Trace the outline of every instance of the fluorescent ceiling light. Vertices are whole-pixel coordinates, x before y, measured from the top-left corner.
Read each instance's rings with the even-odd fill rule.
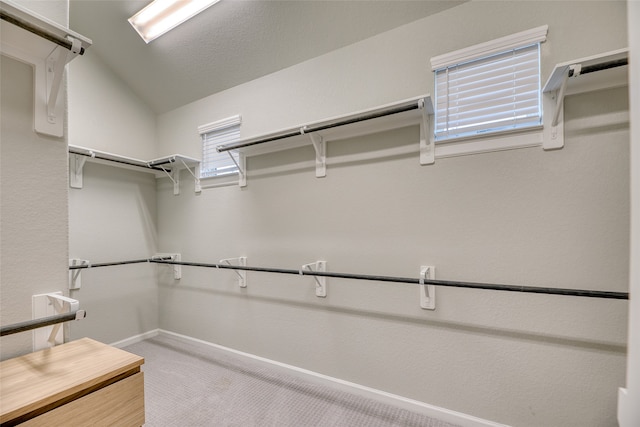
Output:
[[[220,0],[154,0],[128,20],[145,42],[148,43],[184,22],[218,2]]]

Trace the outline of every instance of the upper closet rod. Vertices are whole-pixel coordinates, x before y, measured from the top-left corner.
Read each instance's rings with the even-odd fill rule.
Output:
[[[574,296],[611,299],[629,299],[629,294],[625,292],[602,291],[592,290],[539,287],[516,285],[509,285],[482,283],[455,281],[434,280],[426,279],[369,275],[312,271],[254,267],[223,264],[214,264],[164,260],[158,259],[150,259],[150,262],[164,264],[240,270],[298,275],[321,276],[326,277],[365,280],[415,284],[420,284],[440,286],[518,292]]]
[[[248,147],[278,140],[294,137],[303,134],[308,134],[328,129],[351,124],[374,119],[400,113],[420,109],[420,100],[412,104],[388,109],[367,114],[360,116],[342,120],[313,126],[303,126],[298,130],[253,141],[237,143],[238,144],[222,145],[217,147],[217,152],[224,152]]]
[[[170,172],[170,170],[150,165],[151,164],[143,164],[131,162],[125,160],[112,158],[100,155],[99,153],[89,152],[90,153],[80,151],[69,147],[69,153],[107,161],[138,167],[160,171]]]
[[[72,42],[69,40],[61,37],[46,30],[36,26],[24,20],[17,16],[13,15],[2,9],[0,12],[0,19],[4,20],[23,29],[39,36],[40,37],[50,41],[69,50],[72,50]],[[83,55],[85,51],[84,47],[80,47],[79,55]]]
[[[628,65],[628,58],[617,59],[619,60],[608,61],[592,65],[582,67],[580,70],[580,75],[599,71],[617,67],[622,66]],[[572,78],[575,73],[574,69],[570,69],[568,76]]]
[[[31,320],[10,325],[0,328],[0,336],[4,336],[43,327],[65,322],[75,320],[80,320],[86,318],[86,312],[83,310],[78,310],[69,313]]]

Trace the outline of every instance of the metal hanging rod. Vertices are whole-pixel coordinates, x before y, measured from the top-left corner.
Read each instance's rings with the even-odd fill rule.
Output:
[[[17,16],[10,14],[4,10],[0,10],[0,19],[4,20],[49,41],[70,50],[72,49],[72,42],[69,40],[52,33],[34,25],[24,20]],[[80,47],[79,55],[83,55],[85,51],[84,47]]]
[[[92,268],[113,266],[133,264],[144,263],[159,261],[167,261],[173,259],[170,257],[158,257],[154,258],[149,258],[133,260],[112,262],[98,263],[92,263],[73,265],[69,266],[69,270],[87,269]]]
[[[218,152],[224,152],[248,147],[297,136],[304,134],[309,134],[320,131],[351,124],[374,119],[404,112],[415,110],[421,108],[421,100],[416,100],[415,103],[386,109],[370,113],[365,113],[360,116],[334,121],[324,124],[304,126],[299,129],[279,135],[267,137],[253,141],[243,142],[227,145],[223,145],[216,148]]]
[[[89,153],[76,150],[70,147],[69,149],[69,153],[102,160],[123,164],[131,166],[139,167],[147,169],[151,169],[159,171],[171,172],[171,169],[164,169],[156,166],[144,163],[136,163],[121,159],[115,159],[110,157],[104,156],[98,153],[91,152]]]
[[[69,313],[36,319],[5,326],[0,329],[0,336],[3,336],[18,333],[30,330],[65,322],[84,319],[87,313],[83,310],[78,310]]]
[[[149,262],[163,264],[189,266],[249,271],[299,275],[317,276],[350,279],[400,283],[434,285],[438,286],[505,291],[531,293],[586,297],[612,299],[629,299],[629,294],[625,292],[620,292],[576,289],[572,289],[496,284],[455,281],[436,280],[413,278],[370,275],[326,272],[255,267],[234,265],[201,263],[155,259],[150,259]]]
[[[609,61],[582,67],[580,70],[580,75],[599,71],[617,67],[622,66],[628,65],[628,58],[624,58],[616,60]],[[574,69],[569,69],[569,77],[573,77],[574,73]]]

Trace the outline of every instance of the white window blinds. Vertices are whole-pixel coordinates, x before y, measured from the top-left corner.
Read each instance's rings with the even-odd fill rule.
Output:
[[[435,73],[435,122],[434,133],[437,140],[474,136],[495,132],[513,130],[542,125],[542,115],[540,85],[540,43],[546,40],[547,26],[543,26],[432,58],[432,66]]]
[[[239,173],[237,163],[239,162],[238,153],[233,151],[219,153],[216,149],[217,146],[237,142],[240,138],[240,116],[234,116],[234,117],[210,124],[199,127],[199,131],[202,138],[202,161],[200,171],[200,178],[215,177]]]

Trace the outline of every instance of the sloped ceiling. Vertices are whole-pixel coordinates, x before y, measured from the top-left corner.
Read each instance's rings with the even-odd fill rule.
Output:
[[[98,55],[133,91],[157,113],[163,113],[212,94],[274,72],[463,3],[457,0],[390,1],[338,0],[331,1],[223,0],[174,30],[146,45],[126,20],[150,1],[92,0],[70,0],[70,28],[94,40],[88,54]]]

